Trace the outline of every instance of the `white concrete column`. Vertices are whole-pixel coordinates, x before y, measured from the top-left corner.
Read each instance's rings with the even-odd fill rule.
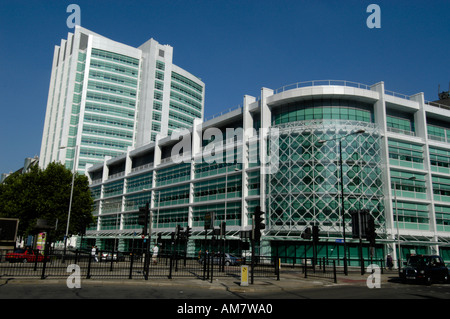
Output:
[[[249,225],[248,218],[248,206],[246,200],[247,195],[248,197],[248,175],[247,170],[249,166],[249,140],[255,136],[255,133],[253,129],[253,123],[254,121],[252,115],[249,110],[250,104],[256,101],[256,98],[245,94],[243,104],[243,131],[242,154],[242,188],[241,211],[241,229],[245,229]]]
[[[266,88],[262,88],[261,91],[260,109],[260,113],[261,127],[259,133],[260,156],[261,162],[261,168],[260,172],[262,177],[260,181],[260,204],[261,210],[266,212],[266,180],[265,176],[267,168],[268,163],[267,150],[269,131],[268,129],[271,125],[271,111],[267,103],[267,97],[273,95],[274,91],[270,89]]]

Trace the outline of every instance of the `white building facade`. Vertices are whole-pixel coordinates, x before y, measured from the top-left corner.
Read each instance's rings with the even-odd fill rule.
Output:
[[[139,208],[149,203],[153,216],[151,228],[153,239],[158,235],[169,246],[170,237],[176,226],[192,227],[193,233],[188,245],[188,253],[195,254],[204,247],[206,214],[214,211],[216,227],[225,221],[227,245],[230,251],[240,252],[241,231],[251,229],[254,209],[258,205],[265,214],[265,227],[259,248],[260,253],[283,256],[285,262],[312,256],[311,241],[301,237],[307,228],[318,225],[320,238],[316,256],[342,259],[345,250],[349,259],[358,259],[361,254],[366,258],[383,259],[389,253],[397,260],[400,252],[403,261],[410,253],[440,253],[446,260],[450,260],[450,110],[448,106],[427,102],[422,93],[410,96],[387,91],[383,82],[367,85],[345,81],[308,81],[274,90],[263,88],[259,97],[245,96],[242,106],[205,122],[198,120],[185,136],[187,143],[180,144],[182,139],[165,137],[129,150],[126,154],[106,160],[88,169],[95,205],[93,213],[97,218],[97,224],[89,228],[87,238],[103,248],[130,251],[140,237],[142,227],[137,224]],[[374,250],[364,239],[361,253],[358,239],[352,238],[352,211],[366,211],[374,218],[377,236]],[[182,156],[174,156],[173,149],[179,150],[181,145],[185,145]],[[209,129],[219,130],[223,134],[211,136]],[[226,135],[231,128],[232,136]]]
[[[172,63],[173,49],[170,45],[162,45],[152,38],[137,48],[114,41],[76,25],[74,33],[69,33],[67,39],[61,40],[61,44],[55,47],[41,149],[40,166],[45,167],[51,162],[62,162],[69,168],[84,173],[87,166],[100,162],[107,157],[114,157],[126,152],[128,148],[145,144],[155,140],[157,134],[169,135],[174,129],[191,126],[195,118],[203,119],[204,93],[204,83],[198,78]]]

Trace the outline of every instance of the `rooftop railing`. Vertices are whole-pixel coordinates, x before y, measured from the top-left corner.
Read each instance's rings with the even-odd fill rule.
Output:
[[[239,105],[229,108],[228,109],[210,116],[204,118],[204,122],[205,122],[218,117],[235,110],[240,109],[243,107],[242,105]]]
[[[450,110],[450,106],[434,102],[426,101],[425,100],[425,104],[427,104],[427,105],[436,107],[448,110]]]
[[[315,80],[311,81],[299,82],[284,86],[275,90],[275,94],[281,93],[286,91],[299,88],[319,86],[341,86],[357,88],[368,90],[370,90],[370,86],[368,85],[356,82],[349,81],[343,80]]]
[[[401,98],[403,99],[410,100],[410,96],[404,94],[391,91],[387,90],[385,90],[385,94],[395,97]]]
[[[319,86],[340,86],[349,87],[367,90],[371,90],[371,87],[368,85],[356,82],[343,80],[314,80],[308,81],[299,82],[283,86],[275,90],[274,89],[274,94],[282,93],[283,92],[294,89],[310,87]],[[204,118],[204,122],[221,116],[235,110],[240,109],[244,106],[238,105],[215,114]],[[408,95],[388,90],[385,90],[384,93],[391,96],[407,100],[411,100]],[[450,106],[445,105],[434,102],[426,101],[425,100],[425,104],[443,109],[450,110]],[[259,96],[256,100],[260,100]]]

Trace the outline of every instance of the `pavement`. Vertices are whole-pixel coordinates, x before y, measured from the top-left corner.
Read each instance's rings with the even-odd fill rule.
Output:
[[[307,278],[300,272],[285,271],[281,270],[280,276],[280,280],[274,278],[255,277],[252,285],[249,278],[248,286],[241,286],[240,278],[234,277],[214,277],[212,281],[210,279],[204,280],[197,278],[182,278],[175,277],[172,279],[165,278],[133,279],[81,279],[81,285],[93,285],[100,286],[115,285],[126,286],[131,285],[153,287],[180,287],[205,289],[214,290],[223,290],[234,293],[268,292],[273,293],[279,291],[290,291],[302,289],[339,286],[346,285],[369,287],[367,286],[378,282],[381,286],[398,279],[398,272],[395,270],[384,270],[383,274],[379,274],[376,280],[367,279],[372,275],[368,273],[361,275],[360,271],[354,269],[349,271],[348,275],[338,274],[336,284],[332,278],[324,278],[319,275],[308,274]],[[32,278],[18,277],[16,278],[0,278],[0,287],[4,285],[49,285],[53,284],[66,286],[67,282],[67,278],[53,279],[55,278],[40,279]]]

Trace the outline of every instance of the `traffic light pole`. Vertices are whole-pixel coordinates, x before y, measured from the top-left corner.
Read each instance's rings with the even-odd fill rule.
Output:
[[[149,259],[150,243],[152,227],[152,215],[149,209],[149,202],[147,202],[145,207],[140,207],[139,210],[138,224],[143,226],[142,237],[144,241],[143,245],[144,259],[144,269],[143,269],[145,280],[149,279],[148,278],[149,266]],[[148,238],[146,238],[147,236],[148,234]]]
[[[251,253],[251,284],[255,283],[254,282],[254,268],[255,250],[255,216],[256,215],[252,216],[252,227],[251,246],[252,246]]]

